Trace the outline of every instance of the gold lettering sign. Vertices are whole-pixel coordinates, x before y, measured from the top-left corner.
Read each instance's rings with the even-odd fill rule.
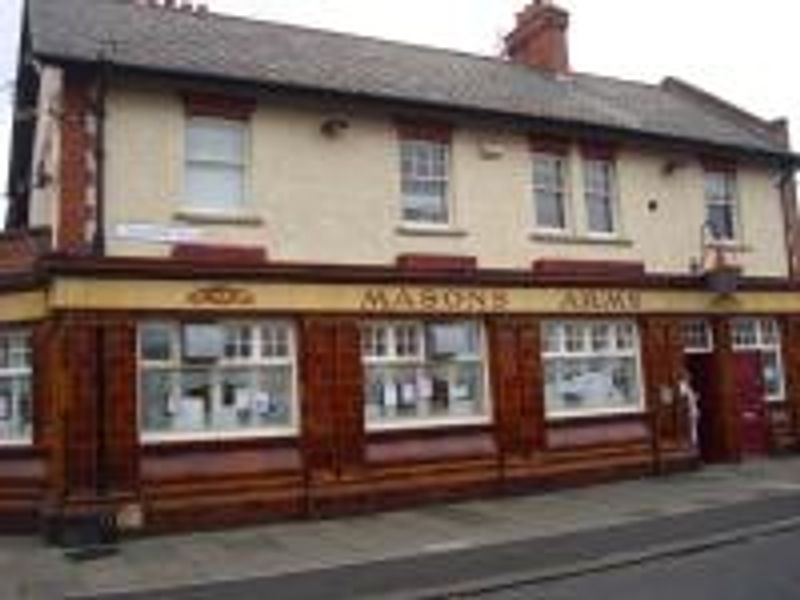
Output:
[[[608,313],[631,313],[640,311],[642,304],[640,292],[629,290],[568,290],[564,295],[559,305],[560,310],[565,312]]]
[[[509,299],[507,291],[453,288],[370,288],[364,291],[361,301],[361,310],[368,312],[412,312],[457,313],[501,312],[509,307]]]
[[[245,289],[229,286],[213,286],[196,289],[188,294],[187,299],[190,304],[197,305],[207,305],[227,307],[228,306],[250,306],[255,304],[255,297],[252,292]]]

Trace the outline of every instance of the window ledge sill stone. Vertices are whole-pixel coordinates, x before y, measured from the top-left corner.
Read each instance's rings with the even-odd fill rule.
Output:
[[[468,235],[466,230],[451,226],[420,225],[404,223],[397,226],[396,231],[399,235],[430,237],[464,237]]]
[[[635,244],[630,238],[577,235],[570,233],[558,233],[534,231],[529,234],[529,239],[536,241],[559,244],[580,245],[602,245],[626,247],[631,247]]]
[[[262,218],[258,215],[250,213],[219,213],[194,210],[179,210],[173,216],[173,220],[194,224],[240,225],[243,226],[261,226],[264,222]]]

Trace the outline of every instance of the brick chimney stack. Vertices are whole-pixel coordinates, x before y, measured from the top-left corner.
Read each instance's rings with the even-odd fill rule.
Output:
[[[546,70],[555,73],[565,73],[570,72],[567,33],[569,22],[569,12],[553,4],[551,0],[534,0],[525,9],[516,15],[516,27],[505,39],[505,52],[511,61]]]

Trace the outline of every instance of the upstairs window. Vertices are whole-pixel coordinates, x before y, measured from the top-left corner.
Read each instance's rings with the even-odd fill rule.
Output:
[[[714,241],[727,242],[736,240],[738,227],[737,218],[737,204],[736,177],[734,172],[727,170],[706,170],[705,178],[706,221]]]
[[[30,335],[27,331],[9,331],[0,333],[0,443],[26,443],[32,441],[32,353]]]
[[[401,164],[402,222],[411,224],[446,226],[450,224],[452,216],[450,207],[451,185],[451,131],[449,125],[436,123],[411,123],[403,122],[398,124],[399,147]]]
[[[584,163],[584,188],[586,208],[587,228],[589,234],[611,235],[617,233],[617,225],[615,212],[616,196],[616,171],[614,162],[610,159],[600,158],[585,158]]]
[[[568,162],[567,157],[561,155],[548,153],[534,153],[533,158],[533,191],[536,228],[540,230],[553,231],[565,231],[567,227],[567,215],[566,211],[568,178]]]
[[[241,209],[245,200],[245,182],[247,167],[246,151],[247,125],[245,121],[205,116],[191,116],[187,118],[185,142],[185,201],[189,208],[215,212],[234,212]]]

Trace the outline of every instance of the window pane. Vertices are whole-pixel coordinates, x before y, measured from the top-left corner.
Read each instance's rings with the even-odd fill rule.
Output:
[[[32,408],[31,381],[29,375],[12,377],[0,378],[0,440],[9,441],[29,440],[32,434]]]
[[[735,238],[733,206],[728,204],[709,204],[707,207],[707,217],[713,238],[719,240],[730,240]]]
[[[251,323],[224,323],[214,326],[221,332],[220,343],[221,359],[217,361],[189,362],[173,348],[171,367],[144,363],[140,372],[140,414],[142,431],[152,434],[204,434],[244,432],[272,427],[287,427],[293,425],[294,371],[290,327],[284,323],[255,322]],[[153,340],[151,355],[162,359],[169,355],[163,344],[156,344],[158,335],[165,331],[177,330],[177,325],[150,325],[141,326],[140,338]]]
[[[781,362],[778,351],[764,351],[761,356],[765,391],[768,398],[775,399],[780,399],[783,395],[783,375]]]
[[[289,332],[287,326],[280,324],[275,326],[264,327],[261,329],[262,335],[262,356],[272,358],[280,358],[289,357],[290,351]]]
[[[545,360],[545,399],[548,413],[555,414],[566,412],[583,411],[589,413],[638,407],[640,391],[635,357],[607,357],[605,358],[549,358]]]
[[[198,163],[188,163],[186,169],[186,199],[191,205],[199,208],[214,209],[218,210],[235,208],[243,205],[244,193],[244,172],[242,168]]]
[[[704,320],[692,320],[682,323],[682,333],[684,350],[689,353],[707,353],[713,351],[713,343],[711,329],[709,323]]]
[[[589,231],[599,233],[614,233],[613,209],[611,198],[607,196],[602,196],[594,194],[587,194],[586,198],[587,202],[587,211],[588,227]]]
[[[252,328],[248,325],[230,325],[225,327],[225,339],[224,356],[228,359],[249,359],[253,354],[253,337]]]
[[[402,140],[401,145],[401,186],[403,198],[402,212],[404,220],[443,223],[449,219],[447,204],[448,182],[448,161],[449,147],[444,144],[421,140]]]
[[[366,420],[370,423],[390,423],[397,420],[404,421],[481,416],[486,414],[486,394],[479,324],[471,322],[410,323],[399,322],[377,325],[367,325],[362,330],[363,357],[370,360],[365,364],[365,378]],[[424,345],[426,353],[421,353]]]
[[[161,325],[153,324],[143,326],[140,331],[140,344],[141,358],[146,361],[169,361],[173,358],[175,353],[172,347],[174,336],[174,328],[167,325]]]
[[[741,349],[754,348],[758,346],[757,321],[750,319],[736,319],[731,322],[733,342],[734,348]]]
[[[141,402],[140,406],[142,426],[145,431],[158,432],[172,430],[172,420],[177,411],[179,396],[174,384],[179,374],[178,371],[162,370],[143,372],[140,385]]]
[[[564,208],[564,198],[563,194],[541,190],[536,190],[536,222],[538,227],[554,229],[566,229],[566,222]]]
[[[244,164],[245,141],[245,125],[239,122],[207,119],[190,119],[187,125],[187,139],[186,154],[188,162],[216,162],[240,166]]]

